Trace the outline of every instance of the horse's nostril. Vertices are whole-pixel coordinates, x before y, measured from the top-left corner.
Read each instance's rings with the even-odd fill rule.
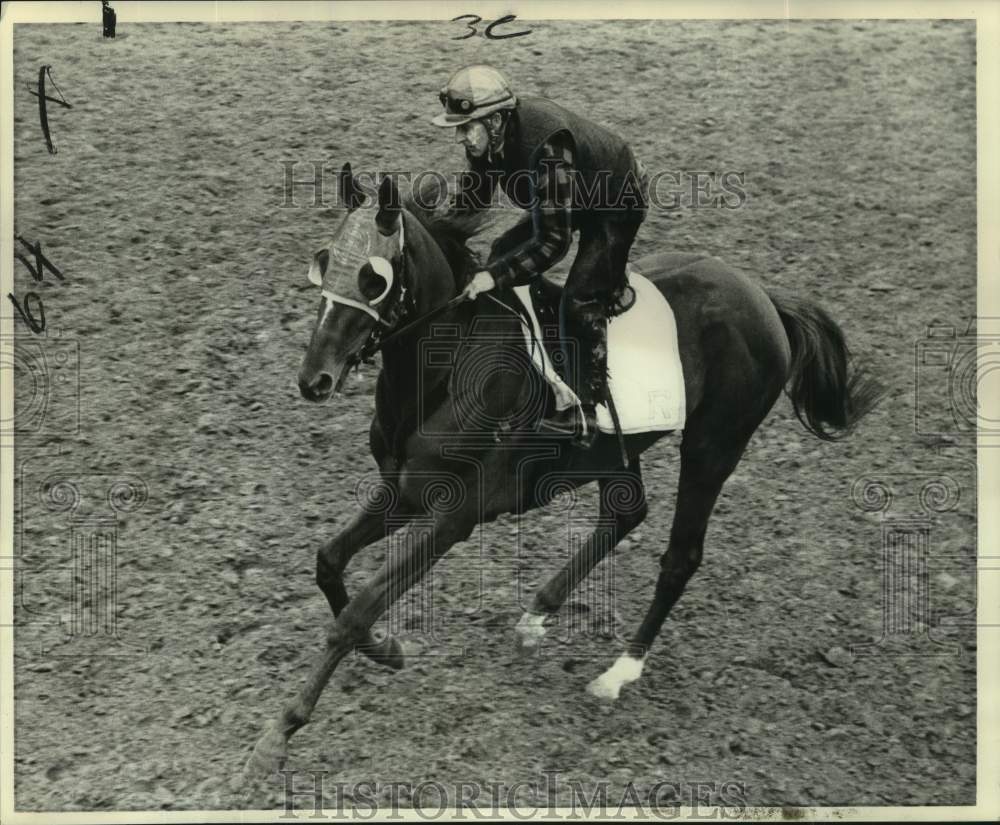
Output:
[[[333,384],[333,379],[328,373],[321,373],[315,383],[311,385],[307,379],[299,378],[299,387],[302,397],[310,401],[318,401],[323,399],[330,394]]]

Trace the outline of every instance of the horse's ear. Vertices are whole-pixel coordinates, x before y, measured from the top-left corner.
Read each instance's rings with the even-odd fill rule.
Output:
[[[394,234],[398,229],[401,209],[398,189],[392,175],[384,177],[378,191],[378,211],[375,218],[377,227],[380,233],[388,236]]]
[[[327,248],[321,248],[314,253],[313,260],[308,273],[308,278],[310,282],[317,286],[322,286],[324,277],[328,266],[329,258],[329,252]]]
[[[338,177],[338,191],[341,203],[351,210],[360,206],[364,199],[363,193],[353,176],[350,164],[348,161],[342,168]]]

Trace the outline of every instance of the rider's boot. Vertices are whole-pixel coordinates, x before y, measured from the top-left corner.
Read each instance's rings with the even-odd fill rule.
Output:
[[[583,312],[579,312],[577,343],[579,347],[579,375],[577,394],[581,402],[579,407],[573,406],[541,421],[542,429],[573,437],[574,445],[585,449],[592,446],[597,436],[596,405],[605,400],[607,393],[607,321],[600,305],[595,302],[586,305]],[[567,357],[567,363],[572,363],[572,359]]]

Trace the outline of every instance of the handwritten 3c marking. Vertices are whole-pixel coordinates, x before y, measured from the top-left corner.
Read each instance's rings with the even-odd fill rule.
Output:
[[[495,40],[524,36],[531,33],[530,29],[514,32],[499,34],[493,33],[496,27],[509,23],[516,19],[516,15],[508,14],[488,24],[482,34],[488,39]],[[454,40],[462,40],[477,36],[479,32],[476,27],[484,19],[474,14],[465,14],[452,18],[451,22],[466,21],[468,30],[465,34],[450,38]]]

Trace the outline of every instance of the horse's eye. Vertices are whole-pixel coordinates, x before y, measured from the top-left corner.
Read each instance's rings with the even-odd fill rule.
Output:
[[[393,271],[390,262],[383,258],[373,257],[360,269],[358,277],[358,287],[362,295],[370,304],[375,305],[385,298],[392,286],[393,278]]]
[[[366,263],[359,272],[358,279],[358,286],[362,295],[366,300],[371,301],[379,297],[385,289],[386,283],[385,279],[376,272],[370,264]]]

